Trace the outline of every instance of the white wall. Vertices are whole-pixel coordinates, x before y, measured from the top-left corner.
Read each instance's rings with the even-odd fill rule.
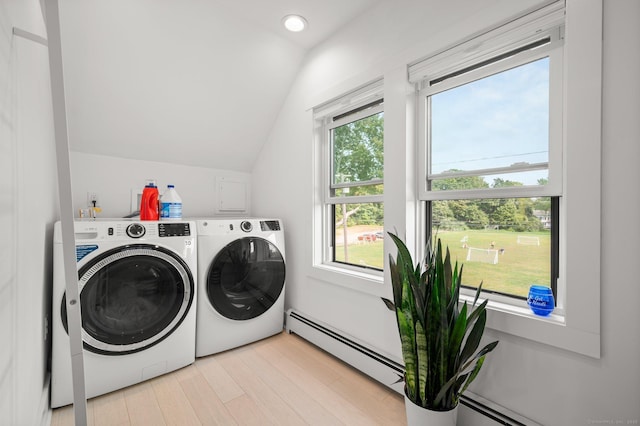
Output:
[[[132,190],[141,192],[147,179],[155,179],[161,194],[165,191],[168,184],[174,184],[183,202],[183,217],[203,217],[220,216],[216,212],[219,196],[216,186],[216,178],[224,178],[247,182],[248,195],[247,210],[250,215],[250,174],[225,170],[122,158],[84,153],[72,151],[70,156],[74,209],[77,218],[79,208],[87,208],[87,191],[96,192],[102,212],[97,217],[108,218],[119,218],[131,213],[131,194]]]
[[[397,82],[406,75],[406,64],[535,3],[492,0],[449,2],[428,2],[407,0],[379,6],[345,28],[308,55],[253,171],[253,207],[256,214],[281,216],[286,223],[288,252],[287,305],[340,329],[381,350],[399,356],[399,347],[393,316],[380,302],[378,294],[390,293],[389,285],[366,292],[356,291],[319,278],[311,271],[313,189],[312,182],[312,117],[310,108],[380,76],[385,76],[385,174],[385,214],[387,227],[403,229],[412,218],[410,171],[411,153],[405,149],[411,136],[402,123],[387,121],[393,114],[400,121],[411,122],[411,112],[405,110],[406,86]],[[594,359],[488,329],[487,338],[499,338],[501,344],[488,360],[473,390],[484,397],[543,424],[572,425],[600,421],[636,421],[640,419],[640,365],[640,339],[636,330],[640,317],[637,302],[640,298],[637,274],[632,268],[638,251],[640,196],[633,184],[640,181],[637,163],[640,158],[639,137],[640,62],[639,3],[635,0],[604,1],[604,99],[603,103],[602,206],[592,206],[602,211],[602,246],[587,248],[601,252],[601,359]]]
[[[58,217],[55,158],[47,47],[11,33],[15,27],[46,38],[40,3],[36,0],[0,1],[0,220],[3,234],[0,240],[0,324],[0,423],[11,425],[42,425],[48,418],[48,387],[47,364],[49,341],[44,319],[50,315],[49,300],[52,277],[52,237],[53,223]]]
[[[452,30],[454,22],[471,32],[479,31],[489,23],[509,17],[524,7],[537,2],[464,1],[456,4],[415,0],[404,0],[400,2],[384,2],[309,53],[253,170],[253,207],[256,215],[275,215],[283,218],[287,231],[287,247],[294,246],[288,253],[287,304],[359,338],[388,353],[400,356],[394,317],[380,302],[379,294],[390,296],[390,287],[376,288],[371,293],[364,293],[337,286],[333,282],[311,278],[313,187],[312,182],[312,107],[382,76],[406,76],[406,56],[414,60],[465,35]],[[398,176],[388,172],[400,170],[404,173],[410,160],[405,154],[407,144],[405,100],[407,87],[401,83],[385,89],[385,110],[395,104],[395,114],[385,113],[385,198],[385,215],[388,226],[402,232],[407,216],[412,214],[406,184],[413,181],[412,176]],[[416,49],[415,40],[428,40],[423,42]],[[386,86],[393,79],[385,79]]]

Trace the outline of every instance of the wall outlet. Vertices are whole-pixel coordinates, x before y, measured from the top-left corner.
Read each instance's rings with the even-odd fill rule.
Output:
[[[87,191],[87,206],[90,207],[97,207],[99,206],[99,202],[98,195],[97,193],[93,191],[89,191],[88,193]]]

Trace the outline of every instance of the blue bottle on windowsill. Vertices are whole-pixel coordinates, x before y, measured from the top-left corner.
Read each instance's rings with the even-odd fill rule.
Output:
[[[555,300],[551,288],[538,285],[532,285],[530,288],[527,302],[534,314],[541,316],[549,316],[555,307]]]

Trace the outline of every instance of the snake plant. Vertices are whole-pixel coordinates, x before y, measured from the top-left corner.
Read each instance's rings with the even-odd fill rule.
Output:
[[[484,362],[486,355],[498,345],[497,341],[490,343],[478,350],[486,322],[486,300],[476,307],[482,284],[478,288],[470,309],[465,301],[459,309],[459,295],[463,268],[456,263],[452,269],[448,247],[443,260],[441,242],[439,238],[435,247],[428,243],[424,262],[415,264],[405,244],[396,234],[389,233],[397,248],[396,261],[390,254],[389,261],[394,301],[382,298],[389,309],[395,311],[402,347],[405,369],[404,379],[406,396],[417,405],[436,411],[447,411],[456,407],[460,396],[477,376]]]

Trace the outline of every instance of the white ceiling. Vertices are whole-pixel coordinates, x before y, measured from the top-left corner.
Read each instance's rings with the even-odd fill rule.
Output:
[[[250,172],[276,118],[307,51],[372,6],[385,0],[180,0],[60,0],[63,55],[71,150],[96,154]],[[292,13],[304,15],[310,24],[307,32],[290,34],[281,25],[281,18]]]
[[[267,30],[280,35],[305,48],[311,48],[321,42],[348,22],[383,0],[261,0],[212,0],[232,14],[235,18],[247,21]],[[282,18],[290,14],[301,15],[307,19],[309,26],[303,33],[292,33],[284,29],[281,23]]]

